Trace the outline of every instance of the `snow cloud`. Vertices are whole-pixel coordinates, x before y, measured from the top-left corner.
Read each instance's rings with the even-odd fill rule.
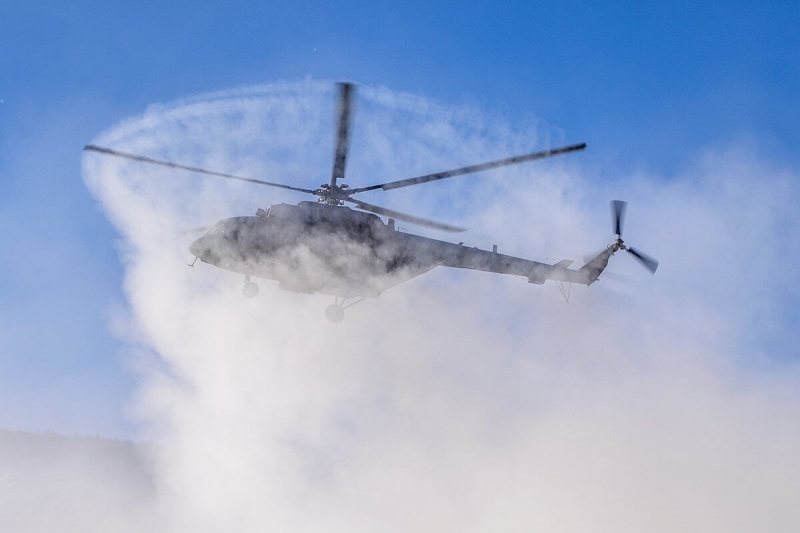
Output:
[[[568,306],[553,285],[533,286],[522,279],[439,269],[349,309],[343,324],[329,324],[322,313],[332,298],[288,293],[263,280],[258,298],[243,299],[241,276],[200,263],[189,270],[188,229],[278,203],[302,200],[294,193],[221,180],[88,153],[84,157],[84,179],[119,232],[129,309],[118,321],[142,374],[136,410],[158,450],[153,463],[160,516],[169,531],[614,531],[792,531],[800,527],[800,512],[794,500],[800,488],[800,379],[796,354],[797,290],[789,273],[798,258],[798,175],[763,160],[752,142],[706,149],[678,175],[597,176],[580,165],[591,152],[395,191],[365,193],[364,201],[473,228],[458,241],[534,259],[577,259],[613,241],[607,201],[618,198],[630,201],[624,238],[662,261],[653,278],[623,253],[613,257],[609,270],[593,287],[574,287]],[[332,83],[305,81],[242,89],[156,106],[101,135],[93,143],[156,158],[308,188],[329,181],[336,100]],[[514,120],[467,106],[451,107],[381,88],[360,87],[346,180],[352,187],[402,178],[560,145],[539,122]]]

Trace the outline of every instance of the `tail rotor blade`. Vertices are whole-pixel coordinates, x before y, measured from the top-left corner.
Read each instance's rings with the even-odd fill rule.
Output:
[[[632,255],[648,270],[653,274],[655,273],[658,267],[659,263],[657,260],[633,248],[627,248],[627,251]]]
[[[618,200],[613,200],[611,204],[612,222],[615,235],[621,236],[624,223],[626,209],[627,207],[627,202]]]
[[[627,202],[619,200],[614,200],[610,202],[613,229],[617,238],[615,242],[608,246],[607,250],[609,253],[605,258],[606,260],[598,272],[602,272],[609,257],[618,251],[627,251],[653,275],[660,264],[657,260],[634,248],[627,246],[622,239],[622,234],[625,218],[627,206]]]

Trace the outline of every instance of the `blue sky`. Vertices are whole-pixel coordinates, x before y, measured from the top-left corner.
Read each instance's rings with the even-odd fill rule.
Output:
[[[612,181],[623,173],[647,172],[666,180],[694,164],[704,151],[743,142],[777,169],[797,172],[800,117],[800,6],[790,2],[672,2],[663,4],[566,2],[403,2],[392,5],[354,2],[30,2],[0,3],[0,220],[6,230],[0,240],[4,256],[0,269],[0,427],[125,436],[134,433],[126,411],[135,382],[109,324],[114,310],[125,306],[116,233],[81,180],[81,147],[122,119],[141,113],[151,104],[233,87],[299,79],[348,80],[418,94],[447,105],[470,104],[519,121],[536,116],[571,142],[587,142],[590,148],[581,160],[587,171]]]

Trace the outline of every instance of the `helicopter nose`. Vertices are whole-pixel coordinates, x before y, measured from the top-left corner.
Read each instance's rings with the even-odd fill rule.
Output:
[[[208,250],[208,245],[204,242],[206,238],[202,237],[197,239],[190,244],[188,249],[193,256],[202,258]]]
[[[204,262],[216,265],[219,264],[221,258],[217,250],[218,248],[216,245],[215,239],[206,235],[192,242],[188,248],[191,254],[200,259]]]

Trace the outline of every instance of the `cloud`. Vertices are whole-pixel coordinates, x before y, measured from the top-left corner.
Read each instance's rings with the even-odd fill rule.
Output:
[[[0,431],[0,524],[4,531],[26,532],[95,531],[135,532],[157,530],[159,519],[154,507],[154,492],[146,458],[142,454],[143,450],[134,443],[97,438]]]
[[[241,297],[241,276],[205,265],[187,269],[189,237],[181,231],[279,202],[297,202],[297,196],[89,154],[83,158],[86,182],[120,232],[132,351],[155,353],[159,362],[144,359],[137,410],[158,445],[154,468],[161,512],[173,531],[468,531],[545,529],[549,531],[711,531],[794,530],[800,522],[792,497],[800,487],[797,356],[790,352],[796,289],[782,283],[799,250],[781,236],[798,230],[796,174],[759,159],[757,147],[744,144],[706,152],[678,176],[627,176],[610,181],[587,173],[574,158],[528,165],[367,197],[363,200],[476,229],[462,238],[469,244],[534,258],[575,259],[612,241],[607,200],[618,197],[631,201],[625,239],[663,261],[652,279],[623,253],[613,258],[610,269],[628,280],[602,279],[591,288],[575,288],[569,306],[552,286],[535,287],[520,279],[438,269],[351,308],[342,325],[329,324],[322,313],[330,298],[289,293],[264,280],[257,299]],[[241,89],[154,107],[101,135],[94,143],[158,158],[309,188],[329,180],[335,103],[332,84],[305,80]],[[382,88],[360,87],[346,182],[356,187],[544,148],[548,134],[514,127],[511,121],[471,107],[453,108]]]

